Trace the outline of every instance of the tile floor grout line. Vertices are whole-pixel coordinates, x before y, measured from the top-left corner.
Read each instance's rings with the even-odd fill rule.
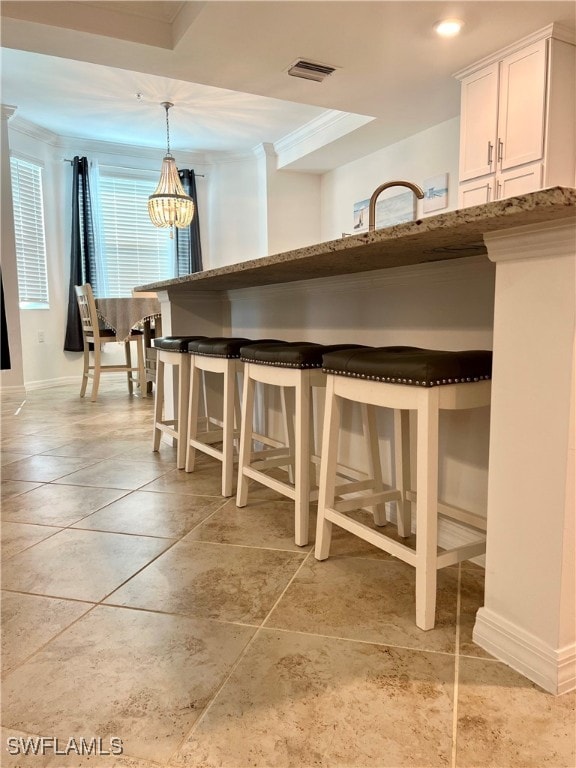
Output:
[[[305,563],[311,553],[311,550],[297,569],[261,624],[259,625],[225,678],[215,691],[201,714],[172,753],[167,762],[170,764],[182,747],[191,737],[203,721],[212,707],[219,694],[230,679],[252,646],[262,630],[267,619],[289,587],[292,582]]]
[[[95,607],[98,603],[84,599],[78,598],[67,597],[55,595],[41,593],[27,592],[27,591],[10,588],[2,587],[0,591],[10,593],[24,595],[35,597],[45,598],[53,600],[61,600],[70,602],[87,604]]]
[[[228,620],[218,618],[171,611],[163,611],[159,609],[155,609],[138,606],[125,605],[114,603],[98,603],[94,605],[106,608],[114,608],[148,613],[160,616],[169,616],[189,619],[195,621],[201,621],[212,622],[223,625],[244,627],[256,629],[260,628],[260,624],[252,624],[244,622]]]
[[[458,573],[457,591],[456,614],[456,625],[455,648],[453,696],[452,736],[451,755],[451,768],[456,768],[457,748],[458,707],[459,687],[459,671],[460,649],[460,628],[461,606],[462,570],[459,564]]]
[[[241,544],[206,540],[196,539],[192,539],[185,544],[207,544],[225,547],[233,547],[241,549],[253,549],[276,552],[283,552],[291,554],[301,554],[306,555],[313,550],[306,550],[302,551],[302,549],[294,550],[277,547],[267,547],[249,544]]]
[[[267,622],[274,611],[296,578],[297,576],[313,553],[313,549],[310,549],[304,557],[300,565],[292,576],[264,619],[260,625],[260,629],[266,628]]]
[[[179,540],[173,540],[172,544],[164,549],[144,565],[117,586],[110,592],[97,601],[96,605],[100,605],[112,595],[129,582],[133,578],[141,573],[146,568],[171,549],[177,544]]]
[[[19,555],[57,535],[66,529],[58,526],[41,526],[44,527],[58,527],[58,530],[48,535],[39,541],[34,542],[28,546],[8,556],[2,555],[2,561],[7,562]],[[0,529],[9,521],[0,521]],[[14,523],[20,525],[25,523]]]
[[[39,647],[37,648],[24,659],[16,664],[2,679],[5,680],[5,678],[12,674],[23,665],[27,663],[35,655],[41,652],[44,648],[55,640],[61,635],[66,632],[78,622],[83,619],[98,606],[95,604],[90,604],[90,607],[83,613],[75,619],[68,625],[63,628]],[[72,600],[70,602],[84,602],[86,601]],[[41,595],[34,595],[42,597]]]
[[[316,632],[307,632],[303,630],[293,629],[287,629],[282,627],[268,626],[259,627],[264,630],[301,635],[311,637],[316,637],[328,640],[336,640],[346,642],[357,643],[365,645],[371,645],[402,650],[442,655],[451,657],[455,655],[453,652],[438,650],[422,647],[398,645],[397,644],[380,642],[376,640],[367,640],[337,635],[332,635]]]

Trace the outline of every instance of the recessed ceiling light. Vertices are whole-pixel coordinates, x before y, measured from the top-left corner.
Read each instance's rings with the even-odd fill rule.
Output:
[[[452,37],[458,35],[463,25],[465,23],[458,19],[446,19],[438,22],[434,25],[434,29],[438,35],[445,37]]]

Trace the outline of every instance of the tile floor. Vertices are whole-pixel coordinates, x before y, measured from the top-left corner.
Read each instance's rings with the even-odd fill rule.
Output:
[[[105,381],[96,404],[79,399],[77,386],[32,391],[23,405],[8,397],[2,404],[2,755],[1,766],[124,768],[288,767],[410,768],[575,768],[574,694],[553,698],[472,644],[473,616],[482,602],[482,570],[469,563],[440,572],[437,627],[424,633],[414,626],[414,578],[412,569],[342,531],[334,535],[333,556],[319,564],[309,547],[294,546],[292,504],[264,488],[255,488],[244,510],[220,496],[220,464],[202,456],[193,475],[173,469],[174,451],[164,444],[159,455],[151,451],[152,400],[129,399],[121,381]],[[109,752],[117,751],[112,736],[122,740],[123,756],[78,756],[82,740]],[[22,754],[25,744],[35,745],[45,755]]]

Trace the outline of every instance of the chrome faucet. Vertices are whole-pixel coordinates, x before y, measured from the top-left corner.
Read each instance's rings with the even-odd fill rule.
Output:
[[[386,189],[391,187],[400,186],[406,187],[412,190],[417,199],[424,199],[424,191],[417,185],[407,181],[390,181],[379,186],[373,193],[369,202],[369,213],[368,230],[372,232],[375,228],[375,221],[376,201],[380,194]],[[415,208],[415,215],[416,213],[416,206]]]

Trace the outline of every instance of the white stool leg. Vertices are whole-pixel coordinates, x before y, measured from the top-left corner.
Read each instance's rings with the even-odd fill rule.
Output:
[[[156,370],[155,395],[154,408],[153,451],[158,451],[160,446],[162,431],[156,426],[162,421],[162,417],[164,401],[164,371],[165,365],[162,359],[160,349],[157,353]]]
[[[234,432],[238,435],[241,425],[241,396],[243,380],[243,363],[240,363],[240,368],[235,370],[234,409]],[[235,437],[234,442],[236,445],[237,441]]]
[[[101,345],[98,343],[94,343],[94,355],[93,378],[91,397],[91,402],[96,402],[99,385],[101,366]]]
[[[438,389],[434,387],[421,393],[421,403],[418,409],[417,440],[416,563],[416,625],[425,631],[434,627],[437,583],[437,507],[438,485],[438,446],[439,426]]]
[[[281,386],[280,390],[282,417],[286,442],[289,449],[289,454],[294,462],[295,451],[294,422],[294,410],[291,406],[290,394],[287,387]],[[288,476],[291,483],[295,484],[294,467],[294,463],[288,464]]]
[[[402,537],[409,537],[411,533],[411,502],[407,500],[406,493],[411,488],[410,477],[410,439],[409,410],[394,409],[394,441],[395,463],[395,484],[401,495],[401,500],[396,502],[398,534]]]
[[[363,431],[367,455],[368,468],[370,476],[373,480],[373,489],[374,493],[379,493],[383,491],[383,484],[376,419],[376,411],[373,406],[365,404],[361,404],[361,408],[363,427]],[[385,504],[383,501],[371,507],[375,525],[384,527],[387,523]]]
[[[234,409],[236,385],[236,368],[233,360],[229,360],[226,365],[224,374],[223,395],[223,449],[222,488],[222,496],[227,497],[232,496],[234,443],[233,444],[234,430]]]
[[[196,448],[190,444],[190,439],[196,439],[198,434],[198,417],[200,392],[203,382],[203,373],[196,365],[196,359],[195,355],[191,355],[191,361],[188,414],[188,424],[186,444],[186,449],[185,472],[191,472],[194,470],[196,453]]]
[[[322,561],[328,557],[330,548],[333,523],[325,519],[325,508],[334,506],[338,453],[340,423],[341,417],[342,401],[334,393],[334,380],[333,376],[328,376],[327,381],[321,452],[320,478],[315,551],[315,558]]]
[[[190,361],[186,353],[182,353],[178,368],[178,393],[177,416],[177,429],[178,433],[177,446],[177,468],[182,470],[185,466],[186,460],[187,434],[188,414],[188,409],[190,378]]]
[[[125,363],[128,368],[132,367],[130,342],[125,340],[124,344],[125,352]],[[127,379],[129,394],[132,395],[133,393],[133,374],[131,370],[128,370],[127,375]]]
[[[83,346],[83,374],[80,395],[81,399],[85,396],[89,375],[89,345],[84,335]]]
[[[147,397],[147,385],[146,381],[145,358],[144,335],[136,337],[138,367],[138,385],[140,389],[140,397]]]
[[[250,365],[246,363],[245,368],[243,392],[242,404],[241,427],[239,455],[236,506],[241,507],[246,506],[248,494],[248,479],[244,473],[244,468],[250,464],[253,430],[255,381],[250,377]]]
[[[308,544],[310,485],[310,424],[311,388],[307,372],[303,371],[298,378],[295,396],[295,442],[294,446],[295,462],[295,543],[300,546]]]

